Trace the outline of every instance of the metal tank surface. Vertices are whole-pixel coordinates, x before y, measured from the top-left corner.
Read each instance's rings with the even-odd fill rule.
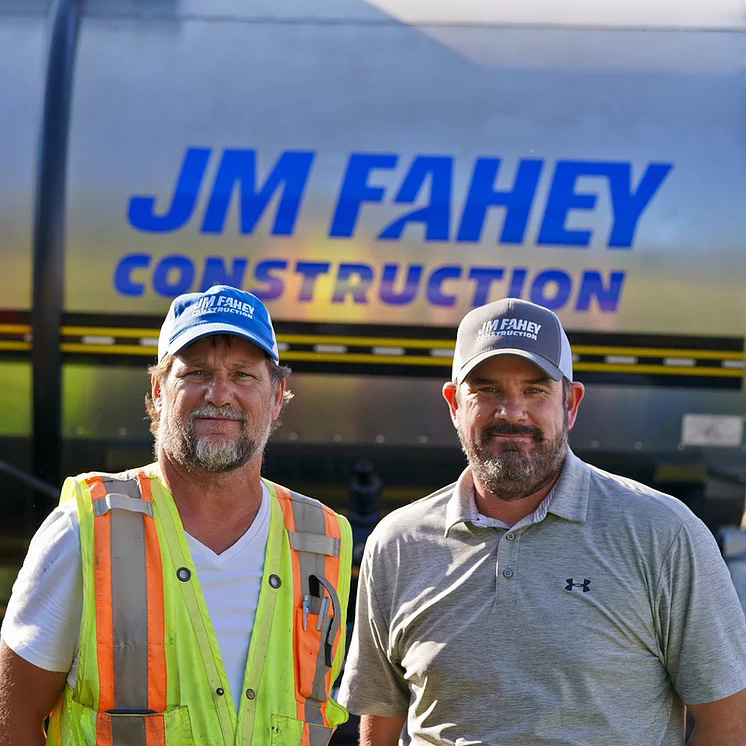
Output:
[[[746,11],[740,0],[621,2],[415,2],[411,0],[260,1],[90,0],[79,5],[66,156],[60,406],[63,472],[127,466],[151,449],[142,403],[160,322],[173,296],[225,281],[263,297],[276,323],[283,359],[295,370],[290,384],[296,394],[267,453],[267,466],[294,486],[342,501],[353,464],[371,458],[384,481],[384,499],[408,500],[456,477],[463,461],[439,389],[449,376],[456,325],[469,308],[501,297],[517,295],[556,310],[574,343],[576,374],[589,390],[571,441],[577,453],[597,463],[681,493],[714,525],[741,521],[743,464],[746,190]],[[3,268],[0,280],[0,442],[8,461],[27,467],[32,421],[31,330],[34,220],[51,3],[0,0],[0,116],[4,158],[0,187]]]

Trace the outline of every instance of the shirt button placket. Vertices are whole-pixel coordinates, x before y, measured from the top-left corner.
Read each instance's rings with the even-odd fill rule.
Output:
[[[517,583],[516,570],[517,566],[519,537],[517,533],[509,530],[504,533],[499,542],[498,551],[497,581],[498,601],[502,603],[515,603],[517,596]]]

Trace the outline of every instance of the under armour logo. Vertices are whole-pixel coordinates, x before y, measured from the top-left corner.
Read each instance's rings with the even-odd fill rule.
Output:
[[[566,584],[565,588],[567,591],[571,591],[575,588],[581,588],[584,593],[590,590],[589,586],[591,581],[588,579],[584,579],[583,583],[575,583],[573,578],[566,579]]]

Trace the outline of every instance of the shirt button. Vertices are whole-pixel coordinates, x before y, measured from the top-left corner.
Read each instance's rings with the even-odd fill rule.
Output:
[[[505,568],[507,569],[504,569],[502,575],[506,578],[511,578],[514,574],[512,569],[510,568]]]
[[[511,532],[507,532],[509,533],[506,533],[505,537],[508,541],[512,541],[515,537],[515,534]]]
[[[246,697],[250,700],[251,700],[255,699],[256,695],[255,691],[251,688],[246,690]]]

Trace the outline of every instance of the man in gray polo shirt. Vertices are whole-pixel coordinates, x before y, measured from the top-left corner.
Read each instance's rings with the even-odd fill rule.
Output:
[[[680,746],[684,741],[685,704],[696,719],[690,744],[713,746],[746,745],[746,621],[717,545],[705,526],[678,500],[580,461],[568,448],[567,435],[576,418],[585,388],[573,380],[571,347],[555,314],[529,302],[506,298],[467,313],[458,330],[452,379],[442,389],[469,464],[456,483],[387,516],[369,537],[361,569],[356,624],[340,698],[350,711],[361,715],[361,746],[452,744],[459,746]]]

